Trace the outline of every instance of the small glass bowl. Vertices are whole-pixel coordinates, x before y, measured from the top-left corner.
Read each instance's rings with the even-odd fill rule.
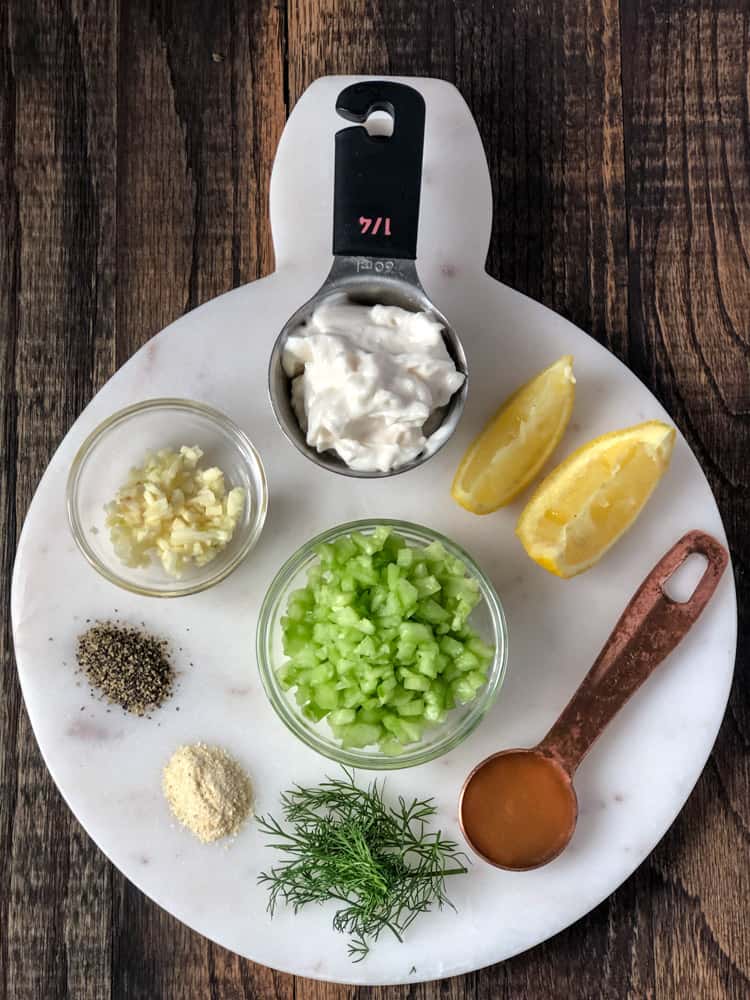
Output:
[[[68,478],[66,500],[70,527],[80,550],[93,567],[112,583],[140,595],[160,597],[178,597],[205,590],[228,576],[246,556],[258,540],[266,515],[268,500],[266,479],[260,456],[244,432],[223,414],[201,403],[183,399],[158,398],[144,401],[120,410],[101,423],[83,442],[73,462]],[[229,544],[209,564],[187,568],[180,579],[169,576],[155,558],[148,567],[131,568],[123,564],[115,554],[105,522],[105,508],[126,481],[130,470],[142,464],[148,452],[167,447],[176,449],[183,445],[198,445],[204,452],[203,465],[219,467],[224,473],[228,488],[241,487],[246,490],[246,502],[241,519]]]
[[[384,770],[400,769],[429,762],[458,746],[478,725],[494,701],[505,676],[508,652],[507,627],[502,607],[492,584],[468,553],[438,532],[413,523],[389,519],[369,519],[347,523],[328,530],[309,540],[282,566],[270,586],[261,608],[257,630],[257,657],[262,682],[273,707],[286,726],[304,743],[321,754],[342,764],[356,768]],[[412,545],[425,546],[437,540],[451,555],[461,559],[472,576],[479,582],[482,599],[471,615],[470,623],[483,640],[495,646],[495,653],[486,684],[472,703],[456,707],[450,711],[444,723],[426,729],[421,741],[405,746],[402,753],[392,756],[372,748],[344,748],[336,740],[325,719],[317,724],[305,717],[296,702],[293,690],[285,691],[278,681],[277,668],[288,658],[283,654],[280,618],[285,614],[288,598],[292,591],[305,585],[307,572],[318,559],[315,550],[319,544],[333,541],[354,531],[370,534],[379,525],[390,526]]]

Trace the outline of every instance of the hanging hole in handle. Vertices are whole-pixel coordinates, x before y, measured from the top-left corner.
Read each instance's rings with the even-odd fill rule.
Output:
[[[708,565],[708,558],[701,553],[692,552],[677,568],[663,585],[663,591],[670,599],[678,603],[684,604],[690,601]]]
[[[375,136],[383,138],[389,138],[393,133],[395,120],[393,112],[386,108],[378,108],[371,111],[364,123],[365,128],[371,137]]]

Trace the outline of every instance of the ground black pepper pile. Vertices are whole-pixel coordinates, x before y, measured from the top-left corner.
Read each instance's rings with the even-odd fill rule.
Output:
[[[143,715],[162,704],[172,693],[174,673],[168,657],[167,642],[131,627],[109,622],[98,622],[78,638],[77,649],[78,662],[91,684],[99,689],[107,700],[134,714]]]

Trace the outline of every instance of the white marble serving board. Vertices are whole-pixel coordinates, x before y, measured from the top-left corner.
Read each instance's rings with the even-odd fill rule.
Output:
[[[346,479],[318,469],[289,445],[274,422],[266,392],[266,358],[287,316],[320,286],[330,267],[334,133],[345,124],[333,110],[337,94],[355,78],[324,78],[312,85],[296,106],[280,142],[271,184],[271,218],[278,265],[274,275],[224,295],[173,323],[132,358],[92,401],[66,437],[45,473],[24,525],[14,574],[12,612],[19,673],[29,714],[45,760],[72,810],[105,854],[146,894],[190,926],[247,958],[299,975],[368,985],[416,981],[463,973],[506,958],[548,938],[597,905],[641,863],[674,820],[705,764],[720,724],[731,684],[736,636],[736,605],[731,571],[726,573],[710,606],[686,640],[613,723],[577,774],[580,820],[572,844],[559,860],[536,872],[505,874],[476,860],[467,876],[455,879],[449,888],[458,910],[432,913],[414,924],[404,945],[384,937],[363,964],[350,964],[344,938],[330,930],[331,907],[267,916],[265,891],[255,879],[273,858],[251,822],[231,845],[203,846],[173,823],[160,791],[161,767],[178,744],[199,740],[225,745],[253,775],[259,812],[278,811],[279,793],[293,781],[316,782],[336,767],[300,744],[278,720],[263,694],[253,650],[256,618],[267,585],[280,564],[308,537],[331,525],[363,516],[394,516],[429,524],[464,545],[489,572],[504,604],[510,627],[509,674],[497,702],[477,732],[453,753],[429,765],[387,775],[391,795],[435,795],[444,829],[456,835],[457,793],[470,767],[495,748],[532,744],[543,735],[590,665],[632,592],[664,551],[687,529],[702,528],[726,542],[720,516],[698,462],[679,434],[669,473],[629,535],[596,568],[571,582],[555,579],[529,561],[513,533],[521,502],[483,519],[464,512],[449,497],[450,476],[470,439],[510,390],[565,352],[573,353],[578,384],[573,419],[556,459],[596,434],[650,418],[669,418],[658,402],[625,366],[569,322],[487,276],[484,269],[492,212],[488,170],[478,131],[460,93],[441,80],[408,80],[426,97],[427,117],[418,265],[424,286],[464,339],[470,373],[469,399],[458,433],[439,455],[418,470],[380,482]],[[64,499],[67,473],[78,446],[99,421],[127,403],[163,395],[200,399],[224,411],[249,433],[265,462],[271,497],[267,524],[257,548],[231,578],[206,593],[171,601],[141,598],[107,584],[78,553],[67,526]],[[74,642],[86,619],[115,616],[145,624],[180,647],[178,694],[150,720],[127,717],[93,699],[74,672]]]

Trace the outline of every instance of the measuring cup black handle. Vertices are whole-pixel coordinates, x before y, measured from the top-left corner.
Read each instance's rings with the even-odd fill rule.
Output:
[[[425,118],[425,103],[420,93],[412,87],[390,81],[368,81],[348,86],[338,97],[336,107],[339,114],[350,121],[365,122],[374,111],[387,111],[393,118],[393,131],[390,136],[370,135],[363,126],[345,128],[335,135],[335,165],[333,255],[416,259]]]

